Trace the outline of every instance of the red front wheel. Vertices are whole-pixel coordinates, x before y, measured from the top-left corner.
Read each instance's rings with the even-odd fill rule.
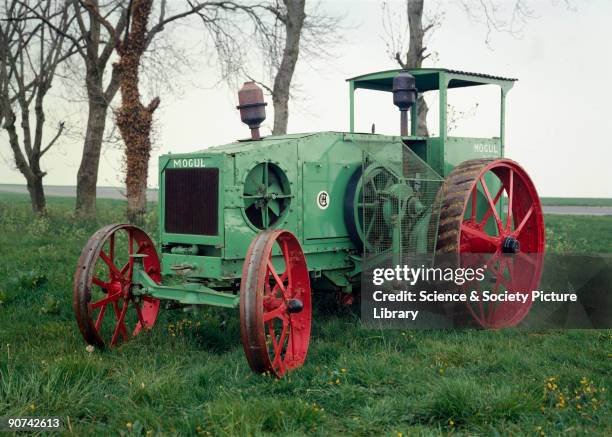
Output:
[[[263,231],[254,239],[248,250],[244,265],[240,293],[241,336],[246,357],[252,370],[257,373],[268,372],[278,377],[304,364],[309,344],[311,325],[311,291],[308,271],[304,254],[296,237],[288,231],[282,230]]]
[[[144,296],[135,296],[132,292],[132,279],[135,257],[142,257],[144,270],[155,282],[160,283],[160,263],[154,244],[145,232],[135,226],[127,224],[113,224],[100,229],[89,239],[80,256],[75,274],[74,287],[73,306],[79,328],[86,342],[99,348],[112,347],[138,334],[143,329],[151,329],[155,323],[160,305],[159,300]]]

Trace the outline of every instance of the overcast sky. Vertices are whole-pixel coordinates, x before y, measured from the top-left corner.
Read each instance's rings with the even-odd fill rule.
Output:
[[[530,174],[542,196],[584,197],[612,197],[612,84],[612,25],[612,2],[608,0],[573,1],[573,8],[568,9],[562,1],[534,0],[530,2],[537,17],[527,23],[520,38],[494,33],[489,47],[485,44],[486,28],[471,21],[451,0],[441,2],[440,9],[446,11],[441,27],[436,30],[427,46],[438,55],[426,65],[519,78],[507,101],[506,155],[522,164]],[[324,61],[317,59],[301,60],[296,71],[299,99],[290,105],[289,132],[348,130],[348,87],[344,79],[357,75],[397,67],[386,53],[380,0],[345,1],[341,0],[322,0],[323,6],[330,13],[346,15],[344,39],[334,50],[335,57]],[[157,187],[157,157],[162,153],[192,151],[246,137],[249,131],[240,121],[236,108],[236,90],[217,84],[218,72],[205,62],[194,62],[195,71],[175,77],[184,92],[164,98],[156,116],[158,123],[157,147],[151,161],[149,186]],[[80,159],[82,142],[73,137],[63,139],[60,145],[45,156],[43,166],[48,173],[44,183],[56,185],[74,185]],[[389,95],[369,96],[362,92],[357,97],[358,129],[367,130],[375,122],[378,132],[398,133],[398,117]],[[99,185],[121,186],[121,151],[105,146],[99,172]],[[462,93],[449,101],[465,113],[465,126],[473,126],[481,114],[473,114],[474,102],[480,103],[478,110],[482,112],[489,98],[486,94],[470,95]],[[6,134],[0,134],[0,183],[23,183],[23,178],[14,168]],[[50,118],[74,110],[66,100],[53,99],[53,105],[47,110]],[[494,110],[484,112],[484,122],[497,116]],[[404,1],[390,2],[398,11]],[[272,117],[270,103],[267,124],[270,128]]]

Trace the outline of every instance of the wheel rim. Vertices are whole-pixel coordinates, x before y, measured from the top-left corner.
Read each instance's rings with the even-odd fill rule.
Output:
[[[459,311],[459,320],[466,314],[476,325],[487,328],[502,328],[514,326],[521,322],[529,312],[532,304],[531,297],[525,302],[482,302],[483,290],[488,290],[495,294],[511,291],[530,292],[537,288],[541,276],[544,248],[544,224],[540,201],[533,183],[525,171],[514,161],[504,159],[467,161],[454,169],[445,183],[445,198],[441,213],[438,246],[438,253],[458,253],[461,267],[486,265],[485,280],[466,283],[466,289],[473,287],[481,298],[479,302],[468,302],[463,311]],[[502,202],[507,208],[500,208]]]
[[[149,329],[154,326],[159,310],[159,300],[144,296],[135,296],[132,292],[132,279],[134,267],[137,258],[142,258],[143,268],[155,282],[160,283],[160,264],[154,244],[144,231],[132,225],[121,224],[104,227],[95,233],[84,248],[78,263],[75,278],[73,305],[79,328],[86,342],[101,348],[112,347],[137,335],[144,329]]]
[[[245,353],[251,369],[258,374],[267,372],[280,377],[288,371],[301,366],[306,358],[310,338],[311,320],[311,294],[309,277],[305,257],[298,241],[292,233],[282,230],[260,232],[250,245],[244,264],[240,295],[241,336]]]

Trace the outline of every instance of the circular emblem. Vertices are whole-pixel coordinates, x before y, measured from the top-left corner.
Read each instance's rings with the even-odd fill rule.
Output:
[[[329,195],[326,191],[322,191],[317,194],[317,204],[319,208],[323,210],[326,209],[329,205]]]

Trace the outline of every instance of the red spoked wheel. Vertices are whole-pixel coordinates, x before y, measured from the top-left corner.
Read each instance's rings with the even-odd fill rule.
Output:
[[[160,304],[159,300],[146,296],[135,296],[132,292],[132,280],[135,258],[141,258],[144,269],[155,282],[159,283],[161,279],[160,263],[154,244],[145,232],[135,226],[127,224],[113,224],[100,229],[89,239],[80,256],[75,274],[73,306],[79,328],[86,342],[99,348],[112,347],[140,333],[143,328],[150,329],[155,324]]]
[[[251,369],[257,373],[270,373],[280,378],[287,372],[304,364],[309,345],[312,313],[310,280],[305,257],[298,240],[291,232],[284,230],[270,230],[259,233],[251,243],[244,264],[240,292],[241,337],[245,353]]]
[[[541,204],[534,185],[525,170],[512,160],[504,159],[478,159],[464,162],[455,168],[446,179],[442,191],[444,196],[441,207],[437,246],[437,253],[440,257],[455,256],[456,264],[463,267],[486,266],[484,281],[472,281],[466,284],[466,290],[472,287],[478,294],[479,300],[455,307],[455,317],[458,322],[486,328],[502,328],[515,326],[526,317],[532,304],[531,291],[537,289],[541,277],[545,242],[545,231]],[[483,295],[485,291],[498,296],[509,293],[530,293],[527,301],[483,301]]]

